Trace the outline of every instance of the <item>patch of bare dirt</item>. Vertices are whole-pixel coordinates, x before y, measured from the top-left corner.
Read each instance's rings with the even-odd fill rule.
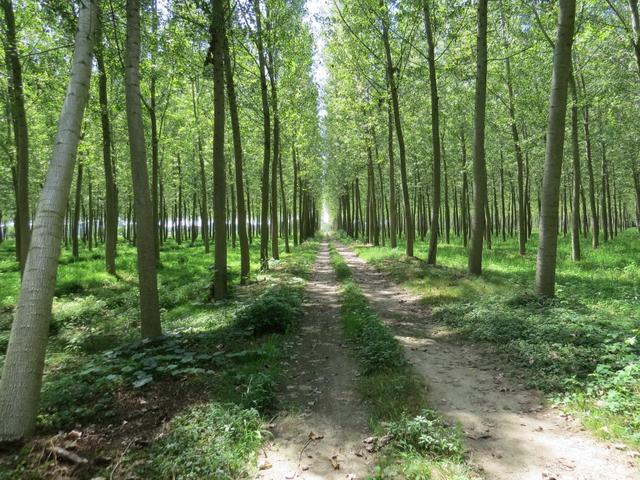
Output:
[[[397,285],[385,275],[377,271],[344,246],[337,245],[338,251],[344,258],[363,291],[384,322],[392,328],[405,350],[407,357],[429,385],[428,397],[432,406],[462,426],[470,459],[489,479],[510,480],[640,480],[640,473],[632,452],[621,450],[619,446],[604,444],[592,438],[576,420],[544,405],[544,400],[540,392],[529,390],[509,377],[506,369],[473,345],[451,341],[444,329],[435,323],[418,296]]]
[[[284,413],[274,419],[271,427],[273,437],[259,458],[257,478],[266,480],[319,479],[363,479],[372,468],[373,460],[363,441],[370,435],[365,406],[355,391],[357,367],[350,356],[340,323],[338,300],[338,285],[330,263],[327,243],[323,242],[306,292],[304,306],[305,311],[300,330],[293,342],[287,368],[288,379],[279,395],[283,402],[293,406],[293,413]]]

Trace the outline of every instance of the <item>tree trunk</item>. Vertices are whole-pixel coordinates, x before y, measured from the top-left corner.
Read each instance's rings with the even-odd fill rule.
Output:
[[[112,275],[116,275],[116,265],[115,260],[116,254],[118,218],[117,205],[117,195],[114,174],[112,166],[111,143],[111,128],[109,114],[107,87],[107,76],[103,58],[102,29],[101,21],[99,19],[95,52],[99,76],[99,94],[100,112],[102,135],[103,159],[105,179],[105,255],[106,271]]]
[[[227,221],[225,208],[226,192],[226,182],[224,148],[225,118],[225,97],[224,58],[225,19],[223,0],[212,0],[212,16],[210,28],[210,45],[209,60],[213,66],[214,100],[213,174],[214,180],[214,240],[215,254],[214,287],[213,296],[215,300],[224,299],[227,295],[227,248],[226,225]]]
[[[473,201],[474,205],[471,240],[469,252],[468,268],[470,273],[480,275],[482,271],[482,259],[483,239],[485,228],[485,205],[488,205],[487,192],[487,179],[485,155],[485,130],[487,59],[487,6],[488,0],[479,0],[478,7],[477,66],[475,102],[473,159]]]
[[[388,146],[389,168],[389,186],[390,190],[389,197],[389,207],[390,211],[389,216],[389,235],[391,248],[397,248],[397,220],[396,197],[395,166],[395,162],[393,148],[394,139],[393,136],[393,122],[392,107],[388,101],[387,107],[388,127],[388,134],[387,138]]]
[[[427,259],[427,263],[431,265],[435,265],[437,260],[437,247],[439,226],[440,194],[440,185],[441,181],[440,166],[441,160],[439,118],[439,102],[436,76],[435,55],[435,51],[429,6],[429,0],[423,0],[423,13],[428,49],[428,57],[431,103],[432,138],[433,156],[433,184],[432,213],[430,225],[430,230],[429,249]]]
[[[198,105],[195,89],[195,82],[191,81],[192,99],[192,104],[197,137],[196,142],[199,165],[200,187],[201,204],[200,205],[201,230],[206,254],[210,252],[209,226],[208,205],[208,196],[206,182],[206,172],[200,132],[200,127]]]
[[[294,246],[298,246],[298,214],[297,205],[298,183],[298,170],[295,144],[293,144],[292,147],[293,176],[293,199],[292,204],[293,216],[292,220],[293,224],[293,236]]]
[[[404,211],[405,224],[404,228],[406,244],[406,255],[412,257],[413,255],[415,232],[413,218],[411,211],[406,168],[406,156],[404,136],[402,129],[397,88],[395,80],[395,72],[392,59],[388,31],[388,26],[389,20],[387,7],[385,0],[381,0],[379,5],[385,9],[385,17],[382,23],[382,38],[385,50],[386,64],[386,73],[387,83],[391,94],[394,116],[394,122],[398,144],[400,163],[400,169]]]
[[[16,216],[18,221],[15,226],[21,274],[24,271],[31,233],[30,226],[29,191],[29,138],[25,106],[25,100],[23,88],[22,69],[17,44],[17,34],[12,0],[2,0],[1,5],[4,13],[6,32],[5,56],[9,74],[8,80],[10,103],[17,163],[16,176]]]
[[[580,160],[578,130],[578,104],[577,87],[573,71],[569,79],[572,96],[572,109],[571,117],[572,125],[571,129],[572,133],[572,153],[573,181],[572,204],[572,218],[571,227],[572,249],[572,257],[573,261],[578,261],[581,259],[580,242],[580,197],[581,183]]]
[[[152,337],[161,335],[158,292],[157,288],[155,242],[154,236],[155,232],[148,176],[141,104],[139,76],[140,48],[140,0],[127,0],[127,24],[125,82],[126,105],[134,200],[135,230],[140,297],[140,312],[141,332],[143,337]]]
[[[543,179],[540,220],[540,242],[538,252],[535,282],[535,291],[537,295],[554,296],[555,290],[555,278],[557,247],[558,221],[558,204],[562,166],[566,116],[568,82],[571,71],[571,53],[574,31],[576,0],[559,0],[560,10],[558,28],[554,51],[553,71],[549,110],[549,117]]]
[[[237,228],[240,245],[240,254],[241,260],[240,281],[241,285],[245,285],[250,275],[250,262],[249,241],[247,231],[247,210],[245,205],[244,194],[243,153],[242,147],[240,126],[231,58],[229,50],[228,39],[225,32],[224,43],[224,60],[225,76],[234,148],[235,185],[237,204]]]
[[[253,6],[256,23],[256,45],[258,53],[263,120],[264,139],[263,140],[264,151],[261,186],[261,201],[260,254],[261,269],[268,269],[269,265],[269,253],[268,249],[269,233],[269,182],[271,151],[271,132],[269,106],[268,91],[266,76],[266,63],[262,37],[260,2],[259,0],[253,0]]]
[[[83,164],[81,160],[78,164],[78,169],[76,183],[76,189],[74,206],[74,210],[72,230],[72,254],[73,258],[78,259],[79,257],[79,229],[82,200],[82,190],[83,168]]]
[[[271,90],[271,96],[273,116],[273,156],[271,166],[271,236],[272,257],[276,260],[279,260],[279,233],[278,210],[278,196],[277,192],[278,178],[278,166],[280,159],[280,124],[278,104],[276,70],[275,62],[273,54],[269,51],[268,56],[268,68]]]
[[[22,280],[22,284],[7,349],[0,385],[0,442],[25,439],[33,433],[38,407],[54,290],[64,224],[64,213],[70,191],[84,110],[88,100],[96,17],[96,5],[94,1],[86,1],[80,4],[78,25],[75,42],[70,79],[60,117],[51,161],[40,197],[34,221],[33,235]]]
[[[517,168],[518,202],[518,221],[519,251],[520,255],[526,255],[526,223],[524,203],[524,173],[523,156],[519,138],[519,134],[516,122],[515,105],[511,71],[510,57],[507,53],[505,60],[506,78],[509,102],[508,107],[511,131],[514,144]],[[501,17],[504,39],[505,50],[508,50],[510,45],[507,35],[504,17],[504,12],[501,12]]]

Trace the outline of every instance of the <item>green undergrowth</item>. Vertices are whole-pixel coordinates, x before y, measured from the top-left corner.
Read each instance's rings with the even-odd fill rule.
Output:
[[[392,478],[421,479],[442,478],[463,480],[476,477],[464,464],[462,440],[458,427],[450,424],[428,406],[425,396],[426,387],[406,359],[401,346],[390,331],[381,321],[352,277],[349,267],[334,247],[330,245],[330,260],[341,281],[340,303],[343,327],[347,337],[353,346],[360,370],[357,387],[367,406],[371,427],[377,435],[388,440],[378,455],[374,478],[385,479]]]
[[[230,299],[214,303],[207,301],[212,259],[200,246],[165,245],[161,252],[161,266],[158,272],[163,337],[139,340],[135,262],[135,249],[119,244],[118,278],[103,274],[104,257],[86,251],[77,262],[64,253],[59,271],[38,421],[38,436],[87,428],[105,432],[105,448],[111,448],[111,425],[131,422],[131,433],[123,426],[119,444],[126,445],[128,436],[143,440],[127,449],[118,467],[120,475],[142,478],[199,478],[234,479],[250,477],[262,438],[263,419],[277,408],[276,392],[287,350],[287,336],[297,325],[305,280],[316,257],[318,242],[311,241],[294,248],[290,254],[282,253],[280,261],[272,261],[268,273],[254,269],[249,286],[235,288]],[[0,478],[41,478],[53,460],[34,461],[30,444],[13,458],[0,458]],[[6,312],[0,311],[0,334],[9,334],[13,297],[1,289],[0,301],[7,304]],[[115,461],[123,452],[100,452],[100,444],[83,452],[80,441],[80,453],[89,457],[115,455]],[[113,466],[98,467],[93,464],[87,475],[110,477]],[[239,269],[239,251],[229,249],[230,270]],[[251,251],[253,267],[259,264],[259,239],[255,239]],[[9,252],[0,248],[0,269],[11,262],[5,257]],[[2,271],[2,284],[18,280]],[[164,427],[156,416],[168,419]],[[134,430],[135,421],[142,425]]]
[[[426,255],[428,244],[418,241],[414,249],[418,258],[406,258],[402,241],[397,249],[369,246],[340,237],[364,259],[421,295],[425,304],[431,307],[435,318],[463,337],[473,341],[483,342],[506,360],[529,386],[544,391],[567,411],[579,415],[584,423],[603,439],[621,441],[640,448],[640,307],[640,236],[636,230],[627,230],[593,252],[587,240],[583,241],[583,259],[579,262],[571,262],[571,246],[568,238],[559,237],[556,299],[542,299],[532,294],[537,242],[535,234],[528,244],[526,255],[520,257],[516,240],[495,241],[491,250],[485,250],[482,277],[473,277],[466,274],[467,252],[455,238],[455,244],[440,244],[438,250],[438,267],[428,266],[420,259]]]

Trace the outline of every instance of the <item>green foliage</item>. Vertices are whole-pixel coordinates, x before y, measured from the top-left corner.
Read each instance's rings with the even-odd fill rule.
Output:
[[[407,363],[400,346],[389,330],[380,321],[377,316],[368,305],[366,299],[354,282],[345,282],[342,291],[342,316],[345,330],[356,346],[357,357],[365,374],[383,371],[394,371],[404,369]]]
[[[143,478],[171,478],[187,480],[192,479],[213,478],[223,480],[235,480],[249,475],[254,467],[257,448],[262,444],[261,421],[258,412],[253,409],[246,409],[230,404],[212,403],[195,407],[173,419],[168,426],[168,432],[147,451],[149,462],[141,463],[135,472]]]
[[[448,424],[435,412],[424,408],[418,416],[410,417],[404,414],[397,420],[390,423],[388,427],[388,432],[391,437],[391,442],[393,446],[403,452],[414,452],[434,457],[461,458],[463,449],[458,432]]]
[[[295,325],[300,314],[301,297],[299,290],[289,287],[278,286],[270,288],[237,313],[237,324],[239,328],[250,331],[252,335],[256,336],[274,333],[289,333]]]

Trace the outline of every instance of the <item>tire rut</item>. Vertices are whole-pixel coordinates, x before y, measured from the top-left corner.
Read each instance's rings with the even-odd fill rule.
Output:
[[[461,425],[470,460],[488,479],[507,480],[640,480],[640,474],[631,453],[619,451],[613,446],[599,442],[588,435],[576,420],[554,409],[544,407],[544,399],[540,392],[529,390],[508,377],[506,370],[479,347],[466,343],[458,343],[447,339],[446,330],[436,324],[418,296],[397,285],[385,275],[377,271],[345,246],[337,244],[338,251],[345,259],[355,279],[380,317],[393,331],[405,350],[407,357],[416,369],[425,379],[428,386],[428,397],[432,406]]]
[[[316,479],[364,479],[373,467],[373,458],[363,447],[363,439],[370,435],[365,406],[355,390],[357,367],[349,352],[349,348],[341,328],[337,281],[329,260],[328,244],[323,241],[306,291],[304,303],[304,313],[299,331],[290,344],[291,354],[286,366],[288,380],[279,395],[283,403],[296,406],[297,413],[283,414],[275,419],[272,427],[273,439],[269,442],[259,460],[259,472],[256,478],[267,480]]]

